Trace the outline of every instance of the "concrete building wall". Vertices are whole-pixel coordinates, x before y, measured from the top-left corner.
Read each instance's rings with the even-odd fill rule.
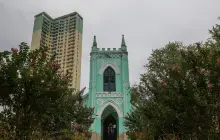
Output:
[[[76,89],[78,92],[80,89],[80,84],[81,68],[82,46],[82,38],[83,24],[83,20],[81,16],[77,13],[76,12],[53,19],[47,13],[43,12],[35,16],[34,26],[33,31],[31,47],[31,50],[37,49],[41,46],[42,47],[48,47],[50,55],[56,54],[56,59],[58,63],[59,63],[61,67],[60,71],[65,74],[67,73],[67,72],[71,74],[71,82],[70,87]]]
[[[38,49],[39,49],[40,45],[41,35],[41,30],[40,30],[33,32],[32,36],[31,49],[31,50]]]

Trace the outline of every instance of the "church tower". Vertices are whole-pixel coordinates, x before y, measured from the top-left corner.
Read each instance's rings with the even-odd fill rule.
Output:
[[[88,107],[94,108],[94,117],[95,119],[93,123],[90,128],[90,130],[92,133],[92,140],[109,140],[107,139],[116,140],[116,139],[123,140],[127,139],[126,136],[126,131],[124,125],[124,118],[130,110],[131,106],[130,101],[130,94],[129,89],[130,85],[129,80],[128,55],[126,43],[123,34],[122,39],[121,47],[117,49],[115,48],[111,49],[109,48],[107,49],[103,48],[101,49],[97,47],[96,37],[94,36],[93,44],[91,49],[90,58],[90,74],[89,91],[84,97],[85,102]]]

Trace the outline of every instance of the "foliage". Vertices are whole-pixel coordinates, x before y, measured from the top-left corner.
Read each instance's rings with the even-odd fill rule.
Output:
[[[141,76],[139,84],[132,87],[132,98],[133,110],[126,118],[125,124],[130,133],[138,132],[150,135],[157,139],[164,135],[170,135],[179,136],[187,134],[192,135],[199,139],[207,139],[209,133],[219,133],[220,115],[220,80],[220,26],[216,25],[210,32],[212,36],[205,44],[197,43],[191,45],[185,46],[181,43],[176,42],[174,43],[170,43],[163,48],[155,50],[149,58],[149,63],[145,65],[146,71]]]
[[[74,91],[74,89],[69,88],[69,73],[65,74],[61,73],[59,64],[55,60],[55,56],[49,56],[47,48],[41,48],[36,50],[30,51],[26,43],[20,43],[19,49],[13,48],[9,51],[1,52],[0,55],[0,104],[3,108],[3,110],[0,114],[0,127],[16,139],[31,139],[32,135],[43,136],[54,132],[66,130],[70,132],[73,130],[82,133],[87,132],[90,125],[93,121],[92,115],[93,109],[84,107],[82,102],[81,93]],[[82,126],[80,129],[71,127],[71,123],[78,124]]]

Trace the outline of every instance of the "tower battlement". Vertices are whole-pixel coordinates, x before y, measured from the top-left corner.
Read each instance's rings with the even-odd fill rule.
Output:
[[[121,52],[122,51],[121,48],[95,48],[97,49],[93,49],[93,51],[98,52]]]
[[[92,48],[92,52],[127,52],[127,47],[125,43],[124,35],[122,35],[122,40],[121,47],[119,48],[99,48],[97,47],[96,36],[94,36],[94,38]]]

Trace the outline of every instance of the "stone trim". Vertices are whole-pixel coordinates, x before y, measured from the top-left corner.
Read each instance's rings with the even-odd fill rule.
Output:
[[[109,63],[105,64],[101,67],[99,71],[99,75],[102,75],[107,67],[111,67],[115,72],[116,74],[120,74],[120,72],[116,64],[112,63]]]
[[[123,97],[123,93],[121,92],[97,92],[96,95],[96,97],[108,97],[106,98],[113,97]]]
[[[101,116],[105,108],[109,106],[109,105],[113,107],[116,111],[118,115],[118,117],[123,117],[123,113],[121,111],[120,107],[113,101],[109,101],[111,100],[107,101],[101,105],[99,109],[98,110],[97,114],[97,118],[101,118]]]

